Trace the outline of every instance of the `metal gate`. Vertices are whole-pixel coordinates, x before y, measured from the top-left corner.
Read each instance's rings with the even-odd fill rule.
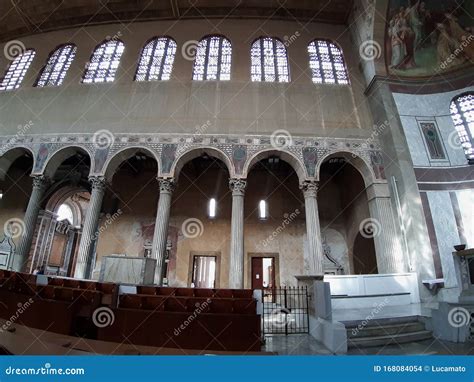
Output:
[[[309,313],[308,309],[309,303],[309,299],[307,287],[279,287],[273,288],[263,289],[263,316],[262,329],[263,335],[270,334],[290,334],[309,333]]]

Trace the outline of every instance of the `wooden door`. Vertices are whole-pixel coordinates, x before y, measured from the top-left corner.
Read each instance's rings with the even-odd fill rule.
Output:
[[[252,284],[252,289],[263,289],[263,258],[259,257],[252,257],[252,279],[251,286]]]

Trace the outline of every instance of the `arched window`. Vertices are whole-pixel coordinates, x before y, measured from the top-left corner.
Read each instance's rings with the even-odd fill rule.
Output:
[[[175,41],[167,37],[158,37],[149,41],[143,48],[137,70],[135,80],[141,82],[145,81],[168,80],[170,79],[173,64],[175,57],[177,46]]]
[[[18,89],[20,85],[23,80],[25,75],[33,60],[35,55],[35,51],[31,49],[25,51],[16,57],[10,65],[7,70],[0,84],[0,91],[11,90]]]
[[[59,86],[62,84],[71,64],[75,57],[78,48],[72,44],[67,44],[61,46],[52,53],[41,73],[36,85],[38,87]]]
[[[283,43],[276,38],[264,37],[257,40],[252,44],[251,51],[251,77],[252,81],[263,82],[289,82],[289,75],[287,51]]]
[[[118,66],[125,47],[122,41],[116,40],[110,40],[101,44],[95,49],[87,66],[87,68],[83,78],[83,83],[93,83],[114,82],[115,77]]]
[[[57,219],[58,221],[62,221],[67,220],[71,224],[73,224],[74,220],[74,216],[72,208],[67,204],[63,202],[58,209],[57,214]]]
[[[230,41],[224,37],[220,36],[211,36],[201,39],[197,48],[193,72],[193,80],[201,81],[204,80],[230,80],[231,67],[232,47]]]
[[[466,93],[454,98],[450,107],[451,114],[460,142],[469,161],[469,163],[474,164],[474,93]]]
[[[308,45],[308,49],[311,71],[312,69],[312,79],[314,83],[345,84],[349,84],[349,81],[342,52],[336,45],[328,41],[322,40],[315,40]]]

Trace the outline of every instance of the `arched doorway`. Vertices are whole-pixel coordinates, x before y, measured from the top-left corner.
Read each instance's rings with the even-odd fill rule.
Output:
[[[321,228],[325,259],[325,274],[359,274],[363,271],[369,273],[377,273],[374,241],[369,232],[365,232],[366,225],[371,223],[368,202],[364,179],[361,174],[345,156],[334,155],[324,161],[320,168],[320,189],[318,195],[318,199]]]
[[[165,272],[165,280],[171,286],[184,286],[209,288],[228,287],[228,279],[225,275],[229,274],[230,243],[232,200],[229,185],[229,170],[226,159],[213,150],[199,149],[187,153],[178,160],[175,174],[177,181],[172,200],[168,238],[167,264]]]

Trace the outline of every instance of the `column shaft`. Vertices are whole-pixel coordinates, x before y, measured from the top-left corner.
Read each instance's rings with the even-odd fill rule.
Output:
[[[229,287],[235,289],[242,289],[244,286],[244,200],[246,184],[246,180],[240,179],[231,179],[229,185],[232,192],[232,206],[231,229],[230,257],[229,278]]]
[[[103,178],[97,177],[90,177],[90,181],[92,185],[91,196],[89,204],[83,226],[82,232],[76,264],[74,276],[76,278],[89,278],[93,264],[90,264],[90,256],[92,256],[92,250],[94,246],[94,241],[98,239],[97,235],[100,213],[105,192],[105,188],[106,184]]]
[[[174,189],[174,181],[171,179],[158,179],[160,188],[160,193],[157,210],[152,249],[152,257],[156,259],[155,278],[154,280],[155,284],[162,285],[163,279],[163,272],[166,250],[171,205],[172,197],[172,193]]]
[[[33,188],[23,220],[22,234],[16,251],[13,268],[17,271],[22,271],[28,259],[29,254],[38,217],[41,203],[45,191],[50,181],[44,176],[35,176],[33,180]]]
[[[316,182],[306,181],[302,183],[301,188],[304,194],[305,200],[306,227],[307,233],[308,252],[305,260],[304,273],[307,275],[321,275],[324,273],[323,266],[323,252],[321,234],[317,198],[318,183]]]

